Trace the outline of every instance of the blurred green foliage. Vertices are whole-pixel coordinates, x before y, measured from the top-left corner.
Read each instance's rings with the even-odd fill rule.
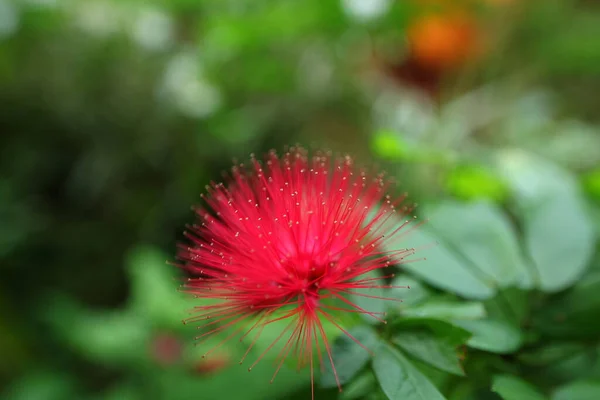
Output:
[[[600,89],[600,10],[593,0],[362,1],[356,0],[0,0],[0,385],[5,399],[301,399],[310,397],[309,372],[284,367],[270,386],[274,355],[260,362],[251,373],[237,363],[247,349],[242,342],[219,347],[206,360],[200,356],[221,342],[221,337],[195,347],[194,328],[180,323],[195,302],[179,295],[177,270],[167,265],[202,188],[238,159],[295,143],[353,154],[361,163],[378,164],[400,183],[396,194],[407,190],[428,222],[397,245],[420,248],[425,260],[403,266],[393,284],[411,286],[411,290],[391,289],[384,295],[405,300],[388,306],[388,325],[361,323],[351,329],[375,353],[374,358],[343,336],[333,342],[333,353],[345,391],[339,394],[329,366],[318,383],[317,398],[431,400],[439,399],[576,400],[600,398],[600,252],[600,134],[597,93]],[[457,51],[448,38],[462,28],[449,24],[409,41],[406,34],[433,15],[448,19],[457,12],[476,28],[474,36],[483,40],[482,53],[442,72],[422,63],[414,51],[417,43],[436,54]],[[252,353],[257,357],[278,337],[280,326],[265,331]],[[385,306],[371,301],[368,308]]]

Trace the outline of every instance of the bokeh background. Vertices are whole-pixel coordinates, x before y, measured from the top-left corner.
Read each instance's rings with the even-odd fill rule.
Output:
[[[272,362],[264,361],[250,374],[236,362],[243,347],[231,345],[205,361],[193,344],[194,329],[180,324],[193,302],[177,294],[176,270],[164,263],[170,259],[205,185],[229,168],[233,160],[295,144],[352,154],[360,163],[377,165],[399,181],[398,192],[406,191],[421,205],[447,204],[445,209],[428,215],[449,238],[462,238],[451,252],[466,243],[481,249],[483,260],[503,257],[502,237],[481,233],[480,204],[498,211],[503,223],[514,227],[515,248],[524,249],[540,280],[526,288],[531,300],[528,316],[549,315],[537,326],[526,318],[515,323],[526,347],[558,342],[572,345],[564,355],[580,355],[561,367],[556,359],[531,368],[550,376],[548,380],[527,371],[527,356],[512,372],[536,383],[543,395],[568,400],[580,399],[557,387],[584,380],[592,389],[600,387],[600,296],[600,264],[596,249],[600,219],[600,3],[589,0],[0,0],[0,389],[5,399],[301,399],[311,395],[307,375],[284,369],[271,386]],[[431,293],[456,296],[457,301],[482,301],[492,297],[457,275],[434,276],[452,263],[436,257],[408,272]],[[498,394],[478,388],[489,379],[478,375],[452,384],[433,380],[449,399],[499,399]],[[338,398],[336,389],[320,389],[319,398]],[[387,398],[373,389],[354,398]],[[491,271],[502,282],[504,272]],[[489,287],[505,290],[495,280]]]

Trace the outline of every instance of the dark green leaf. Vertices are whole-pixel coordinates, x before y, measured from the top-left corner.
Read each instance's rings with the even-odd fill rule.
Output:
[[[408,359],[397,350],[389,345],[385,344],[378,347],[373,362],[374,371],[377,378],[383,391],[390,400],[444,400],[443,396],[432,383],[415,368]]]
[[[501,320],[519,327],[526,316],[530,306],[529,301],[529,296],[530,292],[516,288],[509,288],[500,291],[496,297],[485,302],[486,312],[491,319],[496,319]]]
[[[542,366],[550,364],[554,364],[575,354],[586,350],[585,349],[584,345],[576,343],[549,343],[543,347],[519,353],[518,359],[525,364],[536,366]]]
[[[458,375],[465,375],[459,362],[458,355],[456,349],[442,338],[436,338],[432,333],[415,331],[413,332],[402,332],[394,336],[393,342],[399,346],[410,355],[441,370]]]
[[[547,307],[541,310],[535,315],[534,322],[534,326],[545,334],[557,337],[582,338],[588,337],[593,338],[600,336],[600,321],[596,318],[600,313],[600,273],[594,271],[565,294],[549,302]]]
[[[73,379],[75,377],[56,371],[49,371],[32,369],[21,378],[15,381],[7,390],[3,390],[3,398],[14,400],[23,400],[38,399],[55,400],[71,398],[78,398],[82,395],[77,393],[77,386]]]
[[[450,382],[455,382],[456,376],[445,371],[443,371],[433,366],[432,365],[410,356],[405,352],[401,353],[406,356],[410,360],[411,364],[439,390],[441,390]]]
[[[447,395],[448,400],[474,400],[478,398],[474,394],[477,389],[475,383],[471,380],[462,380],[456,384]]]
[[[353,378],[364,366],[368,361],[370,357],[369,353],[346,334],[341,334],[332,346],[332,356],[338,378],[341,385],[345,384]],[[370,327],[360,326],[350,330],[349,333],[365,347],[372,352],[377,345],[377,335]],[[328,359],[325,356],[324,363],[324,371],[320,382],[322,387],[333,387],[337,386],[334,372]]]
[[[493,379],[492,390],[500,395],[505,400],[544,400],[547,398],[537,390],[534,386],[518,377],[507,375],[496,375]]]
[[[582,345],[557,344],[537,351],[528,353],[526,357],[522,356],[518,358],[523,362],[534,366],[533,372],[540,381],[544,382],[549,386],[554,386],[577,379],[592,377],[600,377],[599,349],[595,349]],[[532,359],[537,355],[539,360]]]

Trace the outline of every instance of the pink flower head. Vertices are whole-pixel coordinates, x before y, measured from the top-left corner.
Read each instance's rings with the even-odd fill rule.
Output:
[[[375,278],[367,273],[401,263],[415,249],[384,250],[382,245],[410,222],[390,228],[390,218],[398,211],[404,214],[410,212],[408,207],[397,208],[405,196],[394,202],[385,193],[388,184],[381,175],[370,177],[365,171],[355,168],[350,157],[335,159],[328,154],[318,153],[311,157],[302,148],[293,148],[281,158],[272,150],[263,163],[252,157],[250,166],[240,165],[233,168],[228,184],[212,184],[204,198],[209,207],[196,209],[201,222],[185,232],[191,244],[180,246],[178,257],[182,262],[181,266],[194,276],[184,286],[185,290],[204,300],[206,304],[195,307],[198,314],[183,322],[203,321],[202,332],[196,339],[204,339],[216,333],[228,331],[227,335],[215,348],[236,336],[249,339],[250,345],[242,360],[247,356],[266,325],[283,319],[290,321],[273,344],[259,356],[250,369],[279,341],[285,337],[274,378],[289,354],[297,358],[299,367],[310,365],[312,385],[315,359],[323,366],[323,361],[330,363],[337,380],[329,343],[323,324],[325,320],[360,344],[341,324],[335,313],[350,312],[366,314],[383,322],[378,313],[363,309],[349,298],[350,294],[369,297],[362,289],[391,287],[380,280],[394,275]],[[330,305],[334,300],[339,306]]]

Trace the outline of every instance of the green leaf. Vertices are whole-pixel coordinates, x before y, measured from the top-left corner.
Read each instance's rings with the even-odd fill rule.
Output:
[[[492,391],[497,393],[505,400],[544,400],[547,398],[542,394],[531,384],[517,377],[509,375],[497,375],[493,377]]]
[[[420,360],[409,355],[404,352],[402,352],[410,361],[413,366],[435,386],[439,390],[446,387],[450,382],[455,382],[456,376],[452,375],[445,371],[439,369],[427,363]]]
[[[455,347],[450,344],[442,338],[436,338],[433,334],[426,332],[417,332],[402,332],[394,336],[393,342],[399,346],[410,355],[441,370],[457,375],[465,375],[459,362],[458,355]]]
[[[36,399],[55,400],[71,398],[80,398],[81,394],[77,393],[77,385],[73,380],[74,376],[55,370],[48,371],[32,369],[21,378],[15,381],[7,390],[3,390],[3,398],[14,400],[25,400]]]
[[[585,338],[597,338],[600,334],[600,321],[596,318],[600,313],[600,272],[595,271],[589,274],[569,291],[562,295],[550,301],[545,308],[540,310],[535,316],[533,323],[534,327],[545,334],[556,337]]]
[[[351,298],[352,302],[364,310],[372,313],[379,318],[383,318],[383,315],[390,302],[380,299],[383,297],[387,297],[387,290],[380,288],[370,288],[368,289],[354,289]],[[360,316],[366,321],[372,324],[376,324],[381,321],[365,313],[360,313]],[[373,279],[382,276],[376,271],[372,271],[360,277],[362,278],[369,278]],[[371,285],[385,285],[384,281],[380,279],[371,282]]]
[[[347,335],[342,333],[333,344],[331,349],[332,357],[340,384],[343,385],[352,379],[364,366],[370,358],[370,354]],[[368,327],[364,326],[360,326],[350,330],[349,333],[365,347],[372,351],[377,344],[378,339],[376,333]],[[325,368],[320,383],[322,387],[336,387],[337,384],[333,370],[327,357],[324,357],[323,363]]]
[[[534,208],[542,202],[558,194],[577,193],[578,189],[577,179],[572,174],[549,161],[522,150],[509,150],[498,153],[498,167],[499,171],[510,185],[517,204],[523,210]]]
[[[79,353],[93,360],[110,365],[130,365],[142,362],[147,362],[148,357],[145,347],[151,340],[151,329],[145,320],[127,311],[94,311],[85,309],[70,298],[59,296],[45,300],[49,311],[44,317],[57,334]]]
[[[286,311],[281,311],[276,313],[270,318],[272,322],[268,323],[262,327],[257,329],[256,335],[260,329],[260,333],[257,338],[251,334],[245,337],[242,341],[244,347],[248,348],[253,342],[252,353],[257,357],[264,353],[264,358],[274,360],[278,359],[285,350],[287,342],[290,336],[290,329],[282,337],[282,333],[290,324],[289,318],[278,319],[284,315]],[[196,344],[194,348],[207,348],[205,351],[213,347],[233,333],[233,330],[228,330],[212,335],[214,338],[207,338],[206,342],[202,344]],[[326,319],[322,319],[321,324],[326,337],[333,342],[343,335],[339,328]],[[295,357],[286,357],[283,363],[295,369],[299,360]],[[318,355],[316,351],[313,352],[313,361],[318,363]],[[323,339],[320,332],[317,329],[319,342],[322,343]],[[325,368],[329,362],[328,358],[323,358]]]
[[[440,203],[432,210],[425,212],[430,221],[426,227],[450,249],[462,258],[464,263],[468,265],[473,276],[493,287],[506,287],[514,285],[525,288],[529,288],[533,286],[532,269],[526,265],[514,230],[504,213],[496,206],[488,202],[468,203],[449,202]]]
[[[530,209],[525,216],[525,243],[528,250],[537,267],[541,289],[550,292],[559,291],[569,286],[579,279],[585,271],[593,254],[595,241],[595,233],[589,217],[583,207],[581,199],[572,194],[560,194],[548,199],[534,209]]]
[[[143,398],[137,385],[133,382],[124,382],[117,384],[112,387],[104,392],[98,395],[91,398],[87,398],[87,400],[138,400]]]
[[[495,295],[496,289],[475,276],[471,267],[443,244],[438,242],[437,237],[422,227],[417,228],[408,235],[402,245],[417,249],[426,260],[415,263],[402,264],[403,269],[422,279],[431,285],[440,289],[449,291],[466,298],[477,299],[487,299]],[[391,248],[396,248],[400,245],[392,238],[386,245]]]
[[[536,282],[540,289],[549,292],[559,291],[569,286],[579,279],[586,269],[593,253],[595,242],[594,228],[585,207],[576,178],[571,174],[552,163],[521,151],[501,152],[500,168],[511,185],[524,221],[524,236],[525,246],[535,265],[537,273]]]
[[[600,169],[596,169],[591,172],[585,175],[584,180],[584,186],[587,193],[588,193],[597,200],[600,200]]]
[[[447,394],[448,400],[475,400],[478,398],[474,395],[477,389],[476,386],[472,380],[462,380],[457,382],[455,386],[451,389],[449,393]]]
[[[595,400],[600,399],[600,380],[578,381],[566,385],[556,390],[552,396],[552,400]]]
[[[479,302],[461,302],[453,300],[436,299],[432,299],[423,304],[408,308],[402,312],[404,316],[413,317],[429,317],[443,319],[477,319],[485,317],[486,313],[484,305]]]
[[[368,370],[354,379],[344,387],[343,391],[340,395],[340,400],[347,400],[364,399],[366,395],[372,392],[375,386],[376,382],[375,376],[371,370]]]
[[[526,317],[530,307],[529,296],[531,292],[524,290],[512,287],[514,288],[503,289],[495,298],[485,301],[485,308],[488,316],[492,319],[496,319],[501,320],[516,326],[520,326],[522,322]]]
[[[454,325],[449,322],[437,319],[429,318],[403,318],[398,320],[394,323],[394,327],[400,330],[419,328],[426,328],[437,336],[444,338],[450,345],[457,346],[466,343],[472,335],[470,332],[460,327]]]
[[[195,305],[191,298],[177,291],[177,283],[176,278],[178,274],[177,269],[166,264],[167,257],[155,248],[144,246],[138,246],[129,253],[127,259],[127,267],[132,284],[131,307],[138,316],[145,318],[158,325],[170,328],[177,328],[181,329],[182,325],[181,321],[189,316],[189,309]]]
[[[600,378],[600,361],[599,363],[600,348],[594,348],[588,345],[581,343],[574,342],[572,343],[551,343],[539,348],[520,353],[518,357],[519,361],[529,366],[529,369],[532,373],[532,379],[544,386],[554,387],[577,379],[590,378]]]
[[[503,201],[507,196],[508,191],[505,183],[494,173],[478,165],[470,166],[460,166],[451,171],[447,179],[447,186],[450,193],[459,198],[468,200],[479,199],[488,199],[492,201]]]
[[[421,303],[431,295],[431,291],[420,281],[406,274],[402,274],[396,276],[392,282],[392,286],[408,286],[408,288],[393,288],[388,291],[388,295],[395,298],[403,300],[399,308],[403,308],[416,305]]]
[[[537,367],[551,364],[555,364],[576,354],[586,351],[584,344],[574,343],[560,343],[549,343],[542,347],[533,349],[528,351],[524,351],[519,354],[518,358],[520,362]]]
[[[483,320],[457,321],[452,322],[470,332],[474,335],[468,340],[467,345],[473,348],[501,354],[510,353],[515,351],[521,346],[522,340],[521,334],[518,328],[512,326],[504,322],[488,319]]]
[[[402,160],[407,153],[407,146],[403,140],[402,135],[391,131],[384,131],[379,132],[373,137],[371,145],[375,154],[382,158],[390,160]]]
[[[445,398],[430,381],[420,372],[414,367],[408,359],[397,350],[386,343],[378,347],[373,362],[373,366],[375,374],[383,391],[390,400],[442,400]]]

